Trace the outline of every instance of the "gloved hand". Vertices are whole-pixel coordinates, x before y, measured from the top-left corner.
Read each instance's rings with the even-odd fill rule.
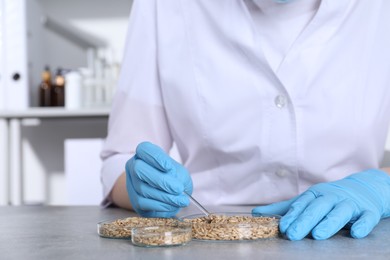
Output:
[[[187,170],[180,164],[167,155],[162,149],[155,145],[148,142],[144,142],[137,145],[136,153],[126,164],[126,183],[128,194],[134,210],[140,215],[146,217],[173,217],[181,208],[189,205],[189,197],[182,192],[186,191],[188,194],[192,194],[192,180]]]
[[[327,239],[336,233],[347,224],[351,224],[350,235],[355,238],[362,238],[368,235],[381,219],[390,216],[390,178],[386,173],[379,170],[372,169],[351,175],[343,179],[333,182],[316,184],[300,195],[292,199],[264,206],[257,207],[252,210],[252,213],[256,213],[284,215],[280,221],[280,231],[284,234],[291,240],[301,240],[311,232],[314,239]]]

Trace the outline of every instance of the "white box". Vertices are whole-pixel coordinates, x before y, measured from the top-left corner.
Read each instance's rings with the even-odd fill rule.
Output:
[[[103,198],[102,187],[100,180],[100,172],[102,164],[99,156],[103,143],[103,139],[97,139],[69,139],[65,140],[65,176],[66,198],[66,205],[99,205]]]

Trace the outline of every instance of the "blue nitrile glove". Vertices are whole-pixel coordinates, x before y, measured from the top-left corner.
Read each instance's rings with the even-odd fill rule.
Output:
[[[181,208],[189,205],[189,197],[182,192],[186,191],[188,194],[192,194],[192,180],[187,170],[180,164],[174,160],[159,147],[149,142],[144,142],[137,145],[136,153],[126,164],[126,183],[128,194],[134,210],[140,215],[146,217],[173,217]]]
[[[343,179],[333,182],[316,184],[300,195],[292,199],[264,206],[256,207],[251,211],[254,213],[285,215],[280,219],[280,231],[284,234],[291,240],[301,240],[311,232],[314,239],[327,239],[335,234],[347,224],[351,224],[350,235],[355,238],[362,238],[368,235],[381,219],[390,216],[390,178],[386,173],[379,170],[372,169],[351,175]]]

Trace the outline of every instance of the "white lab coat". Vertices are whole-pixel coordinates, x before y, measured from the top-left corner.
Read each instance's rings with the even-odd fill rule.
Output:
[[[194,197],[206,205],[264,204],[290,198],[302,192],[315,183],[332,181],[368,168],[378,168],[382,157],[390,116],[390,0],[361,1],[357,0],[323,0],[315,16],[294,42],[277,68],[272,68],[269,63],[271,53],[264,51],[264,42],[243,0],[135,0],[133,6],[121,75],[109,122],[109,132],[102,154],[103,160],[102,179],[105,196],[110,192],[117,178],[124,170],[125,162],[132,157],[138,143],[148,140],[168,151],[176,143],[184,165],[190,171],[194,185]]]

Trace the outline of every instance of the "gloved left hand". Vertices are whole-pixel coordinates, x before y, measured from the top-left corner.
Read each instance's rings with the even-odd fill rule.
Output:
[[[355,238],[362,238],[368,235],[381,219],[390,216],[390,176],[384,172],[379,170],[372,169],[351,175],[343,179],[333,182],[316,184],[300,195],[292,199],[264,206],[257,207],[252,210],[252,213],[273,214],[284,215],[280,221],[280,231],[284,234],[291,240],[299,240],[304,238],[311,232],[314,239],[327,239],[335,234],[347,224],[351,224],[351,236]]]

